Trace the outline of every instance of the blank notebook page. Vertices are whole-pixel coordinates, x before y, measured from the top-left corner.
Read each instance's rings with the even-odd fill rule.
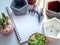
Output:
[[[29,37],[32,33],[39,32],[41,32],[39,23],[38,22],[38,18],[35,16],[27,14],[27,15],[18,16],[12,15],[13,17],[13,19],[17,28],[18,31],[21,38],[21,42],[27,41]]]

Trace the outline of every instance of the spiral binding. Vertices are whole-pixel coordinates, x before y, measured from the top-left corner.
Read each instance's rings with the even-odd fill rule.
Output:
[[[15,33],[19,43],[20,43],[21,39],[18,31],[14,22],[11,11],[10,12],[9,7],[6,7],[6,10],[10,19],[13,21]]]

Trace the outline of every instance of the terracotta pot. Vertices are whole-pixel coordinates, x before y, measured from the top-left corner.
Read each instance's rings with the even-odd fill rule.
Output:
[[[30,5],[34,5],[36,2],[36,0],[28,0],[28,4]]]
[[[12,21],[10,19],[8,20],[9,24],[6,28],[7,29],[4,29],[0,30],[0,33],[6,36],[10,35],[14,30],[14,27]]]
[[[29,42],[29,39],[34,36],[35,33],[34,33],[29,37],[28,42]],[[47,36],[45,36],[42,34],[45,38],[47,41],[46,45],[48,45],[48,41],[46,37]],[[29,43],[27,44],[30,45]]]
[[[52,37],[50,37],[46,36],[46,40],[47,39],[49,43],[58,41],[59,39],[60,41],[60,39]]]

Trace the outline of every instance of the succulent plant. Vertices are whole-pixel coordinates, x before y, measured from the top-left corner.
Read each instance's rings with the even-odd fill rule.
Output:
[[[31,45],[46,45],[47,41],[45,36],[39,33],[36,33],[32,35],[29,39],[28,44]]]
[[[6,28],[6,27],[9,23],[8,22],[8,16],[4,16],[6,15],[4,13],[0,14],[2,15],[2,18],[0,18],[0,30]]]

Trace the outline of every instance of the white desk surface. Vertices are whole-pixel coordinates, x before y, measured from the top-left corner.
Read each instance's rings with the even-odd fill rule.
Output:
[[[14,32],[10,36],[7,36],[7,37],[0,34],[0,45],[19,45],[19,43],[18,42]],[[6,6],[10,6],[10,4],[11,4],[12,0],[0,0],[0,14],[1,14],[1,12],[5,12],[6,13],[5,8]],[[60,45],[60,43],[57,42],[57,43],[54,43],[54,44],[50,44],[50,45]],[[27,43],[22,45],[27,45]],[[45,21],[45,20],[44,20]],[[43,22],[43,21],[42,21]],[[58,43],[58,44],[57,44]]]
[[[18,43],[14,32],[9,36],[7,36],[7,37],[0,34],[0,45],[19,45],[19,43]],[[13,0],[0,0],[0,15],[3,11],[4,12],[7,14],[5,7],[7,6],[11,6],[10,5],[12,1]],[[24,43],[24,45],[25,45],[25,44]],[[26,45],[27,45],[27,44],[26,43]]]
[[[4,36],[0,34],[0,45],[19,45],[19,44],[16,37],[15,33],[13,32],[12,34],[8,36]],[[5,7],[8,6],[10,6],[12,0],[0,0],[0,16],[2,12],[5,12],[6,13]]]

